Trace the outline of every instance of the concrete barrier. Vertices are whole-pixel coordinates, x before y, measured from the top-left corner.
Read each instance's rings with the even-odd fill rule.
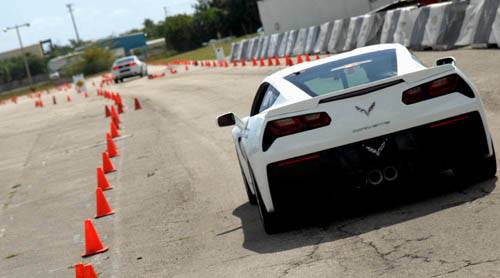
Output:
[[[249,42],[248,40],[242,40],[244,41],[240,41],[239,44],[240,45],[236,56],[235,55],[235,60],[240,61],[242,60],[240,59],[245,59],[245,54],[247,50]]]
[[[245,57],[246,60],[251,60],[255,55],[256,50],[257,50],[259,38],[254,38],[250,40],[248,45]]]
[[[283,37],[283,33],[275,33],[270,36],[269,45],[267,53],[267,57],[274,57],[278,55],[278,49],[280,45],[281,41]]]
[[[307,28],[301,28],[298,32],[297,37],[294,48],[293,47],[293,52],[292,52],[294,56],[300,55],[304,54],[308,32],[309,29]]]
[[[310,26],[308,30],[308,34],[306,40],[305,48],[304,53],[309,54],[313,53],[314,47],[318,38],[319,30],[319,26]]]
[[[396,31],[401,13],[401,9],[394,9],[396,10],[391,10],[386,12],[384,22],[381,33],[380,42],[381,43],[393,43],[394,41],[394,35]]]
[[[263,37],[262,46],[260,50],[259,57],[260,58],[267,58],[267,52],[269,47],[270,35]]]
[[[260,54],[262,50],[264,40],[264,36],[260,36],[258,40],[257,47],[253,56],[253,58],[258,59],[260,58]]]
[[[231,48],[230,61],[236,60],[235,59],[236,55],[239,50],[239,43],[232,42],[234,43],[231,44]]]
[[[492,34],[492,28],[500,2],[497,0],[473,0],[467,8],[465,14],[462,27],[461,28],[459,36],[456,42],[456,46],[462,46],[471,45],[474,47],[483,47],[494,42],[494,34]]]
[[[280,43],[278,49],[278,53],[276,54],[280,57],[284,57],[286,53],[287,44],[289,35],[289,34],[288,30],[287,32],[284,32]]]
[[[445,3],[441,3],[428,6],[429,12],[429,18],[426,25],[422,41],[422,45],[424,48],[428,47],[437,50],[446,50],[454,47],[460,32],[461,26],[462,26],[468,4],[467,2],[449,2]]]
[[[384,21],[385,14],[381,13],[376,13],[374,14],[368,14],[363,16],[363,21],[360,29],[358,39],[357,37],[356,47],[361,47],[380,43],[380,39],[382,28]]]
[[[284,54],[289,56],[293,54],[293,52],[297,38],[298,31],[296,30],[293,30],[289,31],[286,48],[285,52],[286,53]]]
[[[415,13],[411,16],[416,16],[412,30],[409,45],[410,48],[418,50],[422,50],[423,48],[422,42],[425,31],[425,30],[430,13],[430,9],[427,7],[422,7],[418,9],[417,9]]]
[[[498,47],[500,47],[500,7],[499,7],[496,14],[495,19],[492,25],[492,35]]]
[[[399,18],[393,38],[394,38],[393,43],[399,43],[407,47],[410,45],[411,36],[414,25],[419,12],[419,9],[415,6],[411,6],[400,9],[400,14]]]
[[[342,52],[344,49],[345,44],[347,39],[350,21],[350,20],[351,19],[348,18],[344,19],[339,19],[334,21],[331,34],[330,39],[328,43],[327,50],[329,53],[333,53]]]
[[[358,17],[354,17],[350,18],[350,21],[347,33],[347,36],[344,47],[343,46],[343,51],[347,51],[351,50],[355,48],[357,44],[357,40],[360,32],[361,27],[363,23],[364,16],[356,16]]]
[[[328,44],[333,26],[333,22],[327,22],[320,25],[320,28],[317,40],[313,50],[313,53],[317,54],[326,52],[327,50]]]

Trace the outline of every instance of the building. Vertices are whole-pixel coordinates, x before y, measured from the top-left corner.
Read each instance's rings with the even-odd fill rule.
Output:
[[[135,50],[140,49],[147,50],[146,38],[144,33],[135,33],[133,34],[123,35],[123,36],[101,40],[97,42],[100,46],[108,47],[111,49],[118,49],[122,48],[126,56],[127,55],[131,55],[131,50]]]
[[[260,16],[265,34],[270,34],[317,25],[340,18],[347,18],[364,14],[380,7],[394,2],[394,0],[262,0],[257,2]]]
[[[24,53],[28,53],[34,56],[43,57],[44,57],[43,51],[41,45],[39,44],[32,44],[34,45],[26,46],[24,48]],[[16,49],[0,53],[0,60],[4,60],[17,57],[22,57],[21,52],[19,48]]]

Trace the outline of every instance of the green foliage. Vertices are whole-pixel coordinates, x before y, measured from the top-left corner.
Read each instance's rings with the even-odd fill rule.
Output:
[[[193,26],[193,17],[185,14],[181,14],[167,18],[164,24],[165,28],[165,37],[167,45],[178,51],[184,51],[192,49],[200,45],[201,41],[195,34]]]
[[[165,27],[163,23],[155,24],[152,20],[148,19],[145,19],[143,24],[144,28],[143,27],[143,32],[147,34],[147,38],[150,39],[155,39],[164,37],[164,29]]]
[[[109,70],[114,60],[113,54],[107,49],[95,46],[90,47],[86,48],[81,56],[81,60],[75,63],[68,68],[65,73],[67,75],[73,75],[82,73],[85,75],[89,75],[98,73]]]
[[[225,16],[223,10],[216,8],[209,8],[198,12],[194,14],[193,19],[193,27],[195,31],[196,36],[202,41],[208,41],[211,39],[215,38],[219,35],[228,34],[228,29],[224,22]]]
[[[0,61],[0,83],[6,83],[15,80],[21,80],[27,78],[27,75],[22,57],[16,57]],[[27,60],[30,70],[31,75],[34,76],[40,74],[47,73],[47,59],[43,58],[29,54],[26,54]]]

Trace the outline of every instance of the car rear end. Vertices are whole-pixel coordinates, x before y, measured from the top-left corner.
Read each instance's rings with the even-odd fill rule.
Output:
[[[323,197],[330,199],[344,192],[352,192],[394,183],[420,172],[436,172],[479,161],[492,155],[493,151],[481,100],[465,77],[454,65],[449,64],[402,75],[398,75],[311,99],[302,103],[302,107],[291,113],[279,108],[266,114],[267,124],[262,136],[263,150],[260,157],[264,162],[259,170],[268,178],[259,182],[268,185],[273,204],[273,209],[296,205],[298,200],[318,200]]]
[[[125,78],[136,76],[142,74],[142,66],[140,62],[141,61],[139,61],[133,57],[127,57],[117,60],[113,63],[112,70],[113,79],[116,81],[117,80],[121,80]]]

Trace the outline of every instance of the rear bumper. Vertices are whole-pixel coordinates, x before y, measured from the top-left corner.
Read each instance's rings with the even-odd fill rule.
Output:
[[[346,191],[356,191],[374,185],[368,181],[367,176],[374,171],[382,171],[388,167],[395,167],[398,171],[398,178],[411,175],[420,172],[439,171],[451,168],[457,163],[468,161],[476,161],[489,155],[489,145],[481,117],[478,112],[473,112],[451,118],[374,138],[270,164],[266,167],[270,192],[275,210],[294,203],[305,198],[315,200],[323,196],[327,197]],[[381,184],[394,182],[390,179],[384,179]]]

